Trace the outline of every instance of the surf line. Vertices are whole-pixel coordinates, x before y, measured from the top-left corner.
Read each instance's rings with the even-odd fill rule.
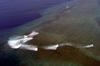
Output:
[[[37,33],[39,32],[34,31],[28,35],[18,36],[17,36],[13,38],[14,37],[9,38],[8,43],[9,46],[13,49],[23,49],[35,51],[38,51],[38,46],[34,45],[28,45],[25,43],[35,38],[32,38],[40,33]],[[68,43],[64,44],[59,44],[53,45],[41,46],[41,48],[48,50],[56,50],[58,47],[63,46],[74,46],[74,44]],[[94,47],[94,45],[92,44],[90,45],[83,46],[81,47],[76,47],[79,48],[87,48]]]

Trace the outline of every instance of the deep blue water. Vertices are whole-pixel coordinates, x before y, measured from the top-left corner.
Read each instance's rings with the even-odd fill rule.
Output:
[[[21,25],[34,20],[38,18],[43,17],[37,12],[39,11],[55,5],[58,4],[68,1],[73,1],[71,0],[0,0],[0,30],[8,29],[9,28],[13,28]]]

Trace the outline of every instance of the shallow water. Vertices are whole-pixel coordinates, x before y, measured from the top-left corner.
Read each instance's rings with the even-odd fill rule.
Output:
[[[0,35],[0,41],[3,42],[0,48],[2,49],[0,52],[3,54],[13,54],[18,57],[18,58],[20,61],[20,66],[61,66],[100,66],[100,27],[98,23],[99,22],[100,10],[99,0],[74,0],[74,1],[62,3],[52,7],[46,9],[39,12],[42,16],[41,18],[35,20],[23,25],[13,29],[8,33],[6,32]],[[34,31],[38,33],[37,35],[33,35],[35,34]],[[18,45],[18,47],[17,48],[13,45]],[[34,52],[34,48],[36,49]],[[17,41],[18,40],[20,41]]]
[[[0,0],[0,30],[6,29],[9,28],[13,28],[21,25],[34,20],[38,18],[43,17],[37,12],[44,9],[55,5],[58,4],[63,3],[61,2],[72,1],[70,0]]]

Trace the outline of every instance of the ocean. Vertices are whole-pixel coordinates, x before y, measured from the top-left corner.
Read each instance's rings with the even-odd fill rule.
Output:
[[[0,66],[100,66],[100,19],[100,0],[75,0],[68,2],[65,0],[35,0],[23,1],[19,0],[15,1],[9,0],[2,0],[0,3],[4,3],[1,5],[8,5],[8,1],[10,6],[12,7],[6,8],[7,7],[1,9],[2,15],[1,19],[2,21],[0,25],[2,26],[2,28],[0,32]],[[10,16],[9,18],[7,17]],[[31,19],[32,17],[32,20],[29,19]]]
[[[9,29],[22,25],[26,23],[42,17],[38,12],[42,10],[53,6],[67,1],[73,1],[71,0],[0,0],[0,30]]]

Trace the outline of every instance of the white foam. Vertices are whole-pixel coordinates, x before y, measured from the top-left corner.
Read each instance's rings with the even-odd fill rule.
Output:
[[[12,38],[12,37],[8,40],[8,44],[11,48],[16,49],[21,48],[19,47],[23,47],[21,46],[22,44],[24,48],[25,47],[26,48],[24,45],[24,44],[29,41],[33,39],[34,38],[32,37],[40,33],[34,31],[28,35],[18,36]],[[28,44],[27,46],[29,47]]]
[[[21,45],[21,47],[19,48],[23,49],[35,51],[38,51],[38,47],[34,45]]]
[[[59,47],[58,43],[57,45],[53,45],[41,47],[48,50],[55,50]]]
[[[94,45],[92,43],[91,45],[83,46],[83,48],[87,48],[94,47]]]
[[[73,46],[75,44],[67,43],[65,44],[68,46]]]
[[[66,44],[59,44],[59,46],[66,46]]]
[[[8,40],[8,43],[10,47],[14,49],[18,49],[21,45],[19,40]]]
[[[39,34],[40,33],[34,31],[27,36],[35,37],[34,36]]]
[[[69,8],[68,4],[66,7],[67,8]]]
[[[40,33],[34,31],[28,35],[19,36],[13,37],[12,37],[8,40],[8,44],[11,48],[16,49],[20,48],[21,49],[31,50],[34,51],[38,51],[38,47],[34,45],[26,45],[25,43],[33,39],[34,36],[39,34]],[[39,46],[42,48],[48,50],[56,50],[58,47],[63,46],[74,46],[74,44],[68,43],[63,44],[65,43],[61,44],[52,45],[44,46]],[[76,48],[86,48],[94,47],[94,45],[92,44],[90,45],[82,46],[80,47],[80,46]]]

